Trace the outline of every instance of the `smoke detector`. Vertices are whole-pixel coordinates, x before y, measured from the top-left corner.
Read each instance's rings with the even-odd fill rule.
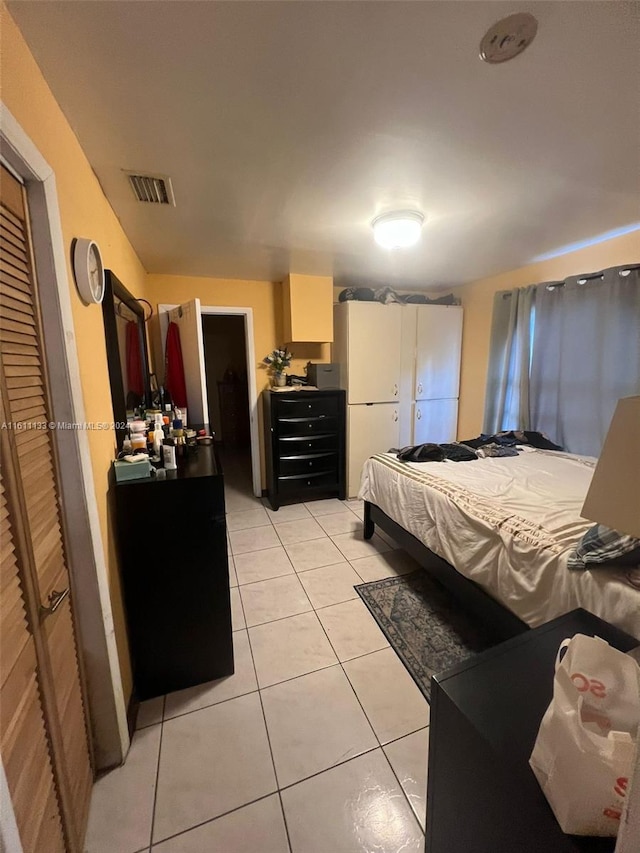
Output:
[[[538,23],[535,17],[529,13],[517,13],[502,19],[496,23],[489,29],[480,42],[480,58],[487,63],[496,64],[508,61],[524,51],[533,40],[537,32]]]
[[[171,180],[168,176],[156,176],[145,174],[127,173],[129,182],[138,202],[166,205],[175,206],[175,200]]]

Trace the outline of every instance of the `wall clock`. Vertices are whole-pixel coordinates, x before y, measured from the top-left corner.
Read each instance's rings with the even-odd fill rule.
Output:
[[[75,242],[73,253],[73,266],[76,283],[80,296],[86,304],[99,304],[103,301],[105,290],[104,268],[99,247],[93,240],[85,238],[78,238]]]

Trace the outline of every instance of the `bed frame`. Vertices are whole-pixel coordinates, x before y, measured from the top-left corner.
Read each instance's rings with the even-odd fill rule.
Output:
[[[375,504],[364,501],[364,539],[372,538],[376,524],[400,545],[436,580],[451,592],[460,602],[463,607],[482,620],[486,627],[500,640],[507,639],[530,630],[528,625],[499,603],[479,586],[459,573],[456,569],[429,549],[419,540],[387,515]]]

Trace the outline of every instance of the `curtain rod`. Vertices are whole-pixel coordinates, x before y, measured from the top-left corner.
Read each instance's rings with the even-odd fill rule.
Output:
[[[604,279],[604,271],[595,273],[587,275],[582,275],[577,278],[577,284],[582,285],[586,284],[589,280]],[[627,277],[633,269],[640,269],[640,264],[633,264],[631,265],[627,265],[618,271],[619,276]],[[566,281],[559,281],[557,282],[552,282],[546,285],[547,290],[551,291],[565,286]]]

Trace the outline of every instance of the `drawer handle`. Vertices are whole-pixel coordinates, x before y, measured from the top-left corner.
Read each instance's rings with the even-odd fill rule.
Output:
[[[421,394],[423,390],[423,388],[422,383],[418,383],[417,390],[418,394]]]
[[[421,410],[419,409],[417,409],[416,413],[416,417],[419,421],[421,418]]]
[[[398,414],[397,410],[394,410],[393,417],[393,421],[396,422],[398,421]]]
[[[398,385],[396,384],[394,384],[394,396],[398,396]]]

